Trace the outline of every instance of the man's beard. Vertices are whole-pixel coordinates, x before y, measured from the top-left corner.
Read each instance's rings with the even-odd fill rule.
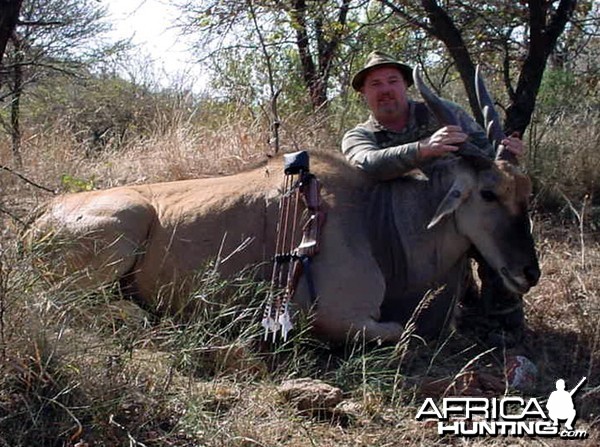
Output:
[[[401,109],[400,102],[395,98],[386,95],[378,100],[377,104],[378,108],[378,114],[389,116],[392,116],[400,113]]]

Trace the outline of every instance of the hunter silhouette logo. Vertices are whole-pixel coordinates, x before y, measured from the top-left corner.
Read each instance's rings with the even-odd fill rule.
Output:
[[[565,391],[565,381],[559,378],[556,382],[556,391],[552,392],[546,405],[549,417],[551,418],[555,426],[559,426],[559,420],[566,420],[565,427],[568,431],[573,431],[573,423],[577,415],[572,397],[579,389],[586,379],[584,376],[577,385],[570,391]]]
[[[416,415],[416,420],[437,421],[437,430],[440,435],[476,436],[555,437],[566,439],[581,439],[589,437],[585,430],[574,430],[573,424],[577,416],[573,397],[587,379],[583,377],[572,390],[567,391],[564,379],[556,380],[556,390],[551,393],[544,407],[536,398],[525,398],[517,396],[507,396],[500,398],[468,397],[446,397],[439,404],[432,398],[426,398]],[[562,430],[560,421],[565,421]]]

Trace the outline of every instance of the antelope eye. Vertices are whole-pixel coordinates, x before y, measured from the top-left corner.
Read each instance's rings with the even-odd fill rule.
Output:
[[[488,202],[492,202],[497,200],[497,196],[496,195],[493,191],[489,190],[481,190],[480,193],[481,196],[484,201]]]

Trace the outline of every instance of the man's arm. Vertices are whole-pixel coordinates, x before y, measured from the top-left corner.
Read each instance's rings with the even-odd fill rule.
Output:
[[[389,180],[400,176],[417,167],[418,161],[418,144],[415,142],[379,149],[377,143],[373,134],[367,130],[360,127],[358,127],[347,132],[342,141],[342,152],[351,163],[364,171],[374,179],[382,181]]]

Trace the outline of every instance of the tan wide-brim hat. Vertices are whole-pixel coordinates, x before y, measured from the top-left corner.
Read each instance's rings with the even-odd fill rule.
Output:
[[[352,79],[351,84],[355,91],[360,91],[367,75],[372,69],[387,66],[395,67],[400,71],[404,78],[408,87],[414,83],[412,74],[413,70],[409,65],[399,62],[389,55],[380,51],[374,51],[368,55],[365,65],[361,70],[356,73]]]

